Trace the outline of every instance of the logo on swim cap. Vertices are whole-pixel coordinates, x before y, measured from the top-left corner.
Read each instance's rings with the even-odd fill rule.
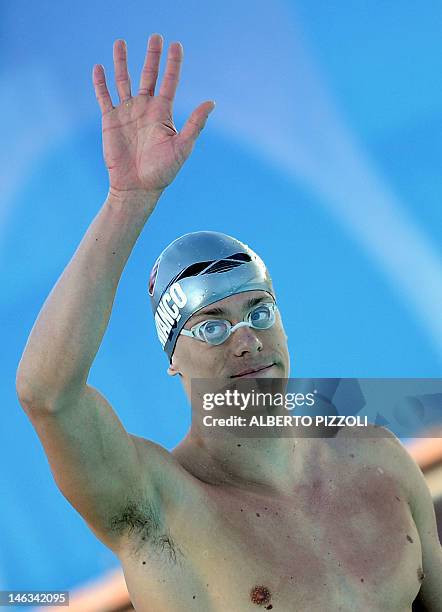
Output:
[[[179,283],[175,282],[171,286],[169,290],[163,294],[154,316],[158,336],[163,348],[164,348],[173,328],[181,318],[181,309],[187,304],[187,297],[184,292]]]
[[[149,292],[158,338],[170,361],[180,333],[187,320],[200,309],[231,295],[254,290],[264,290],[275,299],[272,283],[266,267],[260,257],[244,243],[223,233],[210,231],[201,231],[185,234],[168,245],[156,260],[149,277]]]
[[[152,296],[154,292],[155,282],[157,277],[158,269],[161,257],[160,255],[156,261],[152,269],[149,280],[148,291],[150,296]]]

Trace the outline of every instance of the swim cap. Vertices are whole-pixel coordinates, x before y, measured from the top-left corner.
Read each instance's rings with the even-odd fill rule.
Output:
[[[264,290],[276,300],[270,276],[261,258],[244,243],[228,235],[212,231],[199,231],[186,234],[175,240],[166,247],[157,259],[151,271],[148,287],[158,338],[170,361],[179,335],[187,320],[199,310],[230,295],[253,290]]]

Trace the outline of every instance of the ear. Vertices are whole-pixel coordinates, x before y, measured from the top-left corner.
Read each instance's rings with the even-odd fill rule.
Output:
[[[167,370],[167,374],[170,376],[174,376],[178,374],[180,377],[181,375],[181,374],[173,362],[173,355],[172,358],[172,362],[169,366]]]

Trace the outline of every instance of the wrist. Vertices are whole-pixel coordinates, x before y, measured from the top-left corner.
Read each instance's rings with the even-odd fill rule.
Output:
[[[120,190],[110,187],[106,200],[106,202],[109,206],[118,210],[120,209],[129,212],[145,212],[149,214],[153,211],[162,193],[162,190],[157,191],[151,190]]]

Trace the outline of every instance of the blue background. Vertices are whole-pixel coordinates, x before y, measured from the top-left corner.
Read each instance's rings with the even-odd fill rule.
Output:
[[[118,564],[117,558],[98,541],[56,488],[40,443],[15,394],[15,373],[24,345],[40,308],[106,197],[108,184],[101,148],[100,114],[92,86],[92,65],[104,64],[115,102],[111,43],[120,36],[127,41],[133,92],[137,87],[149,33],[162,32],[166,47],[175,39],[183,42],[185,58],[174,114],[178,130],[198,103],[215,98],[217,105],[184,168],[165,193],[136,244],[120,282],[108,329],[88,380],[106,395],[128,430],[172,449],[188,430],[190,414],[179,380],[166,376],[167,360],[156,338],[147,293],[148,272],[160,251],[173,239],[191,230],[210,229],[232,234],[255,248],[270,268],[288,337],[294,377],[441,377],[442,356],[442,264],[441,259],[442,131],[442,5],[438,2],[348,2],[261,0],[201,2],[59,2],[17,0],[1,4],[1,43],[0,108],[2,118],[0,236],[2,346],[1,355],[2,423],[0,437],[0,589],[70,589]]]

